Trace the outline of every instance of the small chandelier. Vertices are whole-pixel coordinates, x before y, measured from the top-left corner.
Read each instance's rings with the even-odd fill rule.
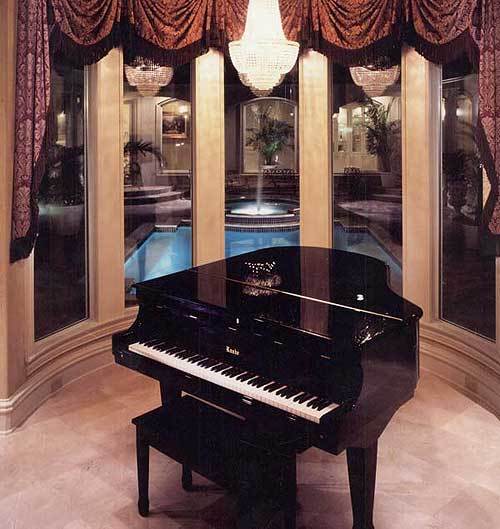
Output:
[[[172,80],[174,71],[172,67],[160,66],[148,59],[137,57],[131,65],[125,65],[125,75],[130,85],[136,87],[138,91],[142,96],[147,97],[156,96],[162,87],[168,85]]]
[[[247,18],[243,36],[241,40],[229,42],[229,51],[232,62],[239,74],[240,79],[244,85],[248,86],[255,95],[260,96],[269,95],[275,86],[281,83],[285,75],[293,68],[298,56],[299,46],[297,42],[286,40],[283,30],[278,0],[249,0]]]
[[[400,73],[400,68],[398,64],[394,66],[385,68],[381,68],[377,66],[368,66],[364,67],[360,66],[350,68],[350,73],[355,84],[361,87],[366,94],[371,97],[382,96],[387,89],[387,88],[392,85],[398,80]]]

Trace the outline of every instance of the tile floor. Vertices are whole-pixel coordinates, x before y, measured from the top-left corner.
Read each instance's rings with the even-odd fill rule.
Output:
[[[118,366],[112,365],[86,376],[60,391],[48,401],[16,432],[0,439],[0,529],[224,529],[232,527],[232,502],[224,493],[195,475],[195,483],[205,485],[201,491],[186,493],[180,487],[180,467],[175,463],[152,450],[151,459],[151,516],[147,519],[140,518],[136,509],[135,441],[131,418],[156,406],[160,402],[156,384],[150,380]],[[399,411],[380,440],[374,527],[382,529],[500,529],[500,422],[495,417],[432,376],[423,373],[415,399]],[[337,457],[312,449],[300,456],[298,469],[299,499],[298,529],[351,529],[352,525],[345,456]]]

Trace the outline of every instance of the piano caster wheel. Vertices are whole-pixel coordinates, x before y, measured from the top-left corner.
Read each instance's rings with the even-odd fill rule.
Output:
[[[138,508],[139,514],[143,517],[147,517],[149,514],[149,502],[146,498],[146,500],[139,500],[138,503]]]
[[[182,470],[182,486],[184,490],[189,492],[193,490],[193,485],[192,474],[191,470],[187,467],[183,465]]]

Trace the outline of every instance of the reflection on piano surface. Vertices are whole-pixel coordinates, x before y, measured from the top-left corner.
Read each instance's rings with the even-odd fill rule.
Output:
[[[113,337],[113,349],[117,362],[159,380],[165,408],[187,395],[244,421],[246,431],[257,435],[278,432],[281,440],[284,432],[293,440],[298,439],[297,452],[312,446],[337,454],[347,449],[355,529],[371,529],[377,440],[397,409],[413,396],[418,376],[418,321],[422,314],[420,309],[391,291],[387,285],[387,266],[376,259],[347,252],[308,247],[283,247],[262,250],[212,263],[135,285],[140,308],[137,320],[129,330]]]

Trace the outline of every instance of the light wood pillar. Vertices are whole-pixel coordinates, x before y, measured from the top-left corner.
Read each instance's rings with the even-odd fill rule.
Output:
[[[332,224],[331,151],[331,128],[330,75],[328,60],[325,56],[310,49],[299,58],[299,140],[300,172],[300,239],[301,245],[332,248],[333,231]]]
[[[32,292],[29,282],[31,277],[31,258],[12,264],[9,261],[14,153],[15,87],[16,57],[16,0],[6,0],[0,22],[0,63],[2,67],[2,76],[0,76],[0,245],[0,400],[9,397],[26,379],[25,358],[32,335],[29,328],[32,322],[32,318],[28,311],[31,307],[29,296]]]
[[[122,55],[120,50],[114,49],[102,60],[88,68],[88,113],[87,136],[89,194],[89,226],[90,298],[91,302],[90,318],[99,321],[105,321],[122,315],[124,310],[124,202],[123,179],[123,142],[121,128],[122,96]]]
[[[441,71],[440,67],[426,60],[413,49],[406,47],[403,52],[402,61],[402,130],[403,172],[403,295],[424,309],[423,321],[431,322],[438,316],[439,286],[435,269],[439,242],[438,226],[440,155],[440,91]]]
[[[221,52],[211,49],[208,53],[193,60],[191,77],[194,139],[193,144],[193,187],[192,191],[193,203],[193,264],[198,265],[224,258],[224,252],[225,164],[224,107],[224,57]]]

